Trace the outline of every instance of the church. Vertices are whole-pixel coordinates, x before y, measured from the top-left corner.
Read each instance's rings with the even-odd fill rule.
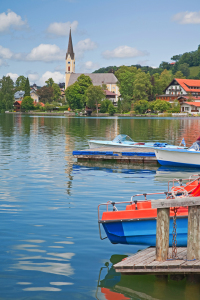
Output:
[[[83,74],[90,77],[92,81],[93,85],[100,86],[102,86],[102,84],[106,84],[107,88],[106,93],[106,97],[112,101],[114,105],[117,105],[118,99],[119,95],[120,97],[119,89],[117,85],[117,80],[116,76],[112,73],[75,73],[75,54],[73,50],[72,38],[71,33],[71,28],[70,31],[69,36],[68,49],[66,55],[66,62],[65,83],[65,89],[76,82],[78,77]]]

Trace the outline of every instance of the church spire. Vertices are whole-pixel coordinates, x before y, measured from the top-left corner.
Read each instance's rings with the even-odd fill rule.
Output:
[[[68,49],[66,55],[66,60],[68,56],[69,54],[71,58],[73,60],[74,60],[74,56],[73,47],[71,33],[71,29],[70,27],[69,40],[68,45]]]

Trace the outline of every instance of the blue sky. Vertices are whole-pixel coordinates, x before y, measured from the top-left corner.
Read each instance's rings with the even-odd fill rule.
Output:
[[[167,0],[139,0],[62,0],[8,0],[0,2],[0,77],[8,74],[15,80],[20,75],[28,76],[31,82],[43,85],[45,80],[52,76],[57,83],[64,81],[65,65],[65,54],[67,49],[69,29],[71,24],[73,42],[76,60],[76,72],[91,72],[100,67],[106,67],[112,65],[130,65],[138,63],[155,67],[159,66],[161,61],[169,61],[173,55],[196,50],[200,42],[200,0],[181,1]]]

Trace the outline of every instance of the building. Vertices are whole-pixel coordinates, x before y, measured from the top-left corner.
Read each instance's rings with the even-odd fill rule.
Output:
[[[13,107],[14,105],[14,111],[16,112],[20,112],[21,110],[21,106],[22,100],[17,100],[15,101]],[[39,103],[40,105],[40,106],[44,107],[45,106],[44,103],[41,102],[34,102],[34,106],[35,106]]]
[[[83,74],[90,77],[92,81],[93,85],[100,86],[102,86],[102,84],[106,84],[107,88],[107,90],[115,95],[115,98],[114,103],[117,104],[118,98],[120,96],[119,89],[117,85],[117,80],[116,76],[112,73],[75,73],[75,54],[73,50],[72,38],[71,34],[71,30],[70,28],[69,38],[68,49],[66,55],[66,62],[65,83],[65,89],[77,81],[78,77]]]
[[[14,100],[16,101],[20,100],[18,101],[22,101],[24,97],[25,91],[17,91],[14,95]]]
[[[33,97],[34,102],[37,103],[39,102],[39,99],[40,97],[37,93],[35,89],[33,89],[30,91],[30,95],[32,99]]]
[[[167,86],[164,92],[165,94],[156,96],[156,99],[159,99],[167,101],[172,103],[174,100],[179,98],[180,97],[189,97],[193,99],[195,101],[199,99],[200,95],[200,80],[186,79],[182,79],[174,78],[171,83]]]
[[[196,114],[200,113],[200,101],[198,102],[185,102],[181,104],[181,112],[186,112],[192,114]]]

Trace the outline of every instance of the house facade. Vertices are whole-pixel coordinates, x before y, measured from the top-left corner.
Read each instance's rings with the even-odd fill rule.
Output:
[[[186,112],[192,114],[196,114],[200,113],[200,101],[198,102],[185,102],[181,104],[181,112]]]
[[[117,105],[118,99],[120,95],[119,89],[117,85],[117,80],[116,76],[112,73],[75,73],[75,54],[73,50],[72,38],[71,33],[71,28],[70,30],[68,48],[66,55],[66,62],[65,83],[65,89],[77,81],[78,77],[83,74],[90,77],[92,81],[93,85],[100,86],[102,86],[102,84],[106,84],[107,90],[115,94],[115,101],[114,101]]]
[[[163,95],[158,95],[157,94],[156,99],[159,99],[167,101],[173,103],[174,100],[179,98],[183,96],[192,98],[195,102],[200,96],[200,80],[186,79],[182,79],[174,78],[172,81],[166,88]]]

